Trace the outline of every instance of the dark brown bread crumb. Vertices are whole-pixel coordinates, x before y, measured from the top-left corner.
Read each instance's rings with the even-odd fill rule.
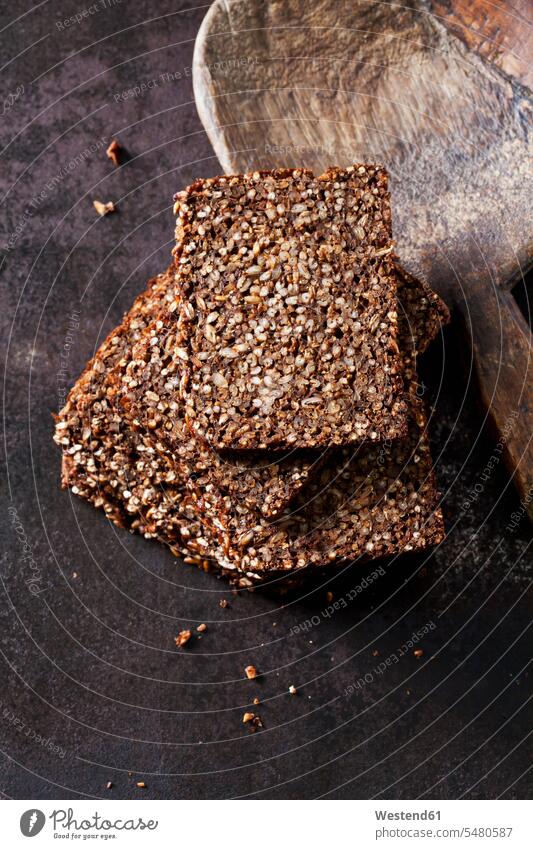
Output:
[[[243,716],[243,723],[249,725],[249,729],[253,732],[259,728],[263,728],[263,724],[261,719],[258,715],[251,712],[245,712]]]
[[[93,200],[93,205],[99,216],[104,216],[117,210],[113,202],[109,201],[104,203],[98,200]]]
[[[175,643],[177,647],[182,647],[188,643],[191,638],[191,631],[187,629],[188,630],[183,630],[179,632],[179,633],[175,638]]]
[[[115,166],[119,166],[120,162],[120,156],[122,149],[118,142],[116,140],[112,140],[112,141],[106,150],[107,155],[112,161]]]

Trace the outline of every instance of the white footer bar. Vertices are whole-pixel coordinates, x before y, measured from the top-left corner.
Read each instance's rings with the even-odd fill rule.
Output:
[[[372,845],[386,847],[455,847],[506,849],[513,846],[522,849],[533,846],[531,819],[532,805],[525,801],[382,801],[200,801],[139,799],[139,801],[2,801],[1,813],[3,845],[7,847],[26,846],[42,847],[68,845],[135,847],[202,849],[228,844],[234,849],[275,849],[296,844],[304,849],[321,849],[335,845],[365,849]]]

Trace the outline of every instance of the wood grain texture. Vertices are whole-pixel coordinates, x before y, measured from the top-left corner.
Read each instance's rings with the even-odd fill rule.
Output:
[[[196,42],[193,76],[197,108],[225,172],[239,172],[261,167],[305,165],[320,172],[330,165],[364,161],[384,162],[390,170],[396,244],[402,262],[438,290],[463,318],[466,345],[481,386],[481,395],[498,429],[505,432],[506,456],[522,496],[533,490],[532,393],[531,332],[507,289],[532,262],[531,209],[533,178],[531,163],[532,95],[476,53],[483,53],[481,37],[474,45],[455,36],[423,2],[404,4],[319,0],[217,0],[207,14]],[[501,43],[505,13],[501,11],[498,27]],[[453,26],[463,19],[457,10]]]
[[[529,87],[533,87],[533,67],[531,61],[533,49],[533,8],[531,0],[515,0],[511,3],[507,2],[499,3],[487,0],[431,0],[429,7],[442,21],[448,27],[472,49],[494,64],[511,77]]]

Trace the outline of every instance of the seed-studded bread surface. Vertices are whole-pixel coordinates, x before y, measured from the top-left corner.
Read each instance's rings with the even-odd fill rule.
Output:
[[[416,356],[423,353],[445,325],[450,322],[450,312],[443,300],[424,282],[416,278],[400,265],[399,261],[395,258],[395,265],[398,283],[399,309],[399,333],[404,347],[402,351],[403,373],[404,381],[410,377],[410,370],[415,369],[416,363]]]
[[[331,452],[320,476],[309,483],[290,510],[273,523],[257,522],[243,533],[237,523],[218,535],[219,541],[236,567],[249,577],[265,572],[270,580],[273,575],[311,566],[319,567],[333,561],[368,559],[399,554],[405,551],[422,550],[441,541],[445,535],[430,451],[424,406],[417,394],[416,353],[424,349],[439,329],[449,318],[448,310],[438,296],[406,273],[400,272],[400,341],[404,362],[404,376],[409,404],[409,432],[405,438],[380,444],[368,443]],[[206,511],[205,522],[209,523],[210,511]]]
[[[184,296],[176,317],[168,314],[160,331],[160,344],[182,371],[180,390],[186,404],[186,419],[195,432],[216,449],[269,449],[330,446],[402,436],[407,424],[397,340],[396,279],[392,261],[391,219],[386,170],[376,165],[356,165],[345,170],[333,169],[318,177],[305,170],[281,170],[198,181],[176,196],[177,221],[175,258],[178,284]]]
[[[436,498],[427,441],[419,436],[425,421],[414,399],[413,410],[417,426],[408,442],[404,440],[391,457],[391,446],[360,447],[353,458],[348,451],[335,453],[330,470],[299,503],[297,512],[274,527],[263,519],[243,534],[242,516],[235,510],[231,527],[222,530],[209,504],[204,505],[206,512],[198,521],[198,506],[189,502],[183,480],[175,477],[164,454],[157,453],[143,433],[129,430],[121,418],[106,401],[105,370],[93,369],[103,355],[107,365],[128,357],[128,320],[110,336],[76,386],[59,418],[56,439],[64,449],[63,482],[79,495],[104,508],[114,522],[167,543],[177,553],[192,553],[196,561],[217,563],[217,568],[242,586],[265,580],[272,580],[304,565],[323,565],[334,559],[377,556],[411,548],[423,548],[440,540],[443,524],[439,512],[434,510]],[[425,347],[447,315],[441,301],[428,289],[400,272],[403,283],[400,314],[407,351],[406,364],[411,382],[414,378],[414,351]],[[147,309],[141,297],[132,310],[133,340],[139,336],[139,313]],[[150,286],[157,303],[170,283],[161,276]],[[109,344],[114,353],[105,357]]]
[[[269,453],[249,451],[219,453],[193,434],[185,420],[183,403],[174,395],[181,376],[180,364],[171,361],[166,352],[158,343],[162,319],[150,325],[148,333],[134,346],[129,360],[125,357],[111,372],[108,383],[115,406],[131,427],[142,429],[156,452],[169,454],[175,466],[180,465],[179,475],[186,480],[199,510],[210,509],[216,523],[223,526],[229,521],[228,514],[239,513],[244,527],[249,523],[249,513],[257,514],[270,519],[281,513],[291,502],[297,494],[319,470],[325,459],[325,452],[295,449],[284,452]]]
[[[262,452],[238,452],[232,456],[221,456],[197,439],[192,438],[185,421],[183,406],[175,395],[175,388],[181,380],[183,367],[162,345],[161,332],[166,320],[162,318],[155,321],[141,337],[130,358],[124,357],[117,365],[109,382],[116,386],[116,406],[121,409],[132,427],[144,429],[156,455],[170,451],[175,463],[182,464],[177,475],[187,480],[199,514],[218,534],[228,550],[236,539],[246,539],[258,521],[262,527],[271,527],[261,520],[282,514],[281,496],[285,494],[285,506],[291,503],[298,489],[310,481],[327,459],[327,453],[296,452],[284,458],[274,458],[268,453],[267,467]],[[396,269],[402,288],[401,306],[402,322],[409,315],[403,334],[418,335],[421,344],[434,335],[441,318],[438,305],[443,303],[432,291],[402,270],[398,265]],[[177,310],[180,301],[178,297],[170,309],[170,315]]]
[[[384,443],[382,449],[375,445],[368,450],[362,449],[351,456],[343,449],[337,461],[324,470],[322,478],[311,483],[307,495],[307,500],[282,527],[288,538],[287,552],[277,561],[291,569],[295,561],[299,566],[322,565],[326,562],[350,559],[369,559],[424,549],[441,541],[445,535],[427,436],[427,419],[421,402],[414,394],[411,400],[409,436],[394,444]],[[259,543],[250,561],[250,568],[254,569],[257,562],[264,562],[272,545]]]
[[[145,457],[165,456],[168,467],[165,473],[166,482],[179,478],[183,484],[191,489],[196,499],[201,499],[204,481],[209,489],[213,503],[216,497],[223,499],[226,492],[230,492],[235,502],[243,513],[251,509],[258,510],[265,516],[273,516],[285,507],[320,465],[321,457],[309,452],[293,451],[266,459],[251,452],[236,457],[228,456],[223,459],[206,447],[198,446],[181,417],[175,429],[177,462],[181,464],[180,456],[188,461],[188,466],[177,471],[174,460],[165,443],[160,443],[151,429],[142,435],[142,450]],[[130,359],[131,347],[141,339],[146,328],[161,311],[175,302],[174,272],[172,268],[149,283],[145,291],[139,297],[121,325],[110,334],[71,392],[64,409],[60,414],[57,432],[65,428],[75,409],[87,435],[98,428],[103,416],[114,417],[113,427],[117,428],[122,418],[110,404],[118,380]],[[131,509],[137,502],[137,493],[131,496]],[[70,449],[80,441],[69,439]],[[209,481],[205,481],[205,473],[209,470]],[[154,379],[154,388],[157,388],[157,375]],[[219,515],[224,516],[223,504]],[[101,492],[94,497],[104,498]],[[153,390],[147,393],[153,399]]]
[[[55,440],[63,449],[62,470],[62,484],[81,497],[102,508],[114,523],[149,536],[159,537],[185,551],[185,546],[180,546],[182,528],[195,518],[187,502],[185,485],[159,457],[154,461],[154,450],[145,444],[141,435],[124,426],[123,421],[110,404],[107,395],[109,371],[119,362],[156,312],[162,309],[172,293],[173,270],[152,279],[146,290],[135,302],[123,323],[108,336],[71,391],[56,421]],[[184,541],[190,537],[185,528]]]
[[[131,345],[172,296],[174,271],[170,270],[149,281],[147,288],[137,299],[121,325],[110,333],[69,394],[66,404],[57,417],[54,439],[63,450],[61,479],[63,486],[105,512],[108,518],[118,526],[167,544],[175,554],[207,568],[215,564],[217,569],[234,581],[235,566],[226,561],[224,553],[214,537],[207,537],[187,491],[186,480],[177,476],[170,458],[163,453],[157,453],[144,434],[128,427],[108,401],[110,369],[128,355]]]

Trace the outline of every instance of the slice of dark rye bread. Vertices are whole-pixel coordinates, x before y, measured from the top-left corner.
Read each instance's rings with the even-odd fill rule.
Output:
[[[182,299],[176,316],[168,313],[160,330],[160,342],[182,374],[179,392],[186,405],[186,418],[196,434],[216,449],[263,449],[327,447],[357,443],[366,438],[377,441],[405,434],[406,412],[397,339],[396,277],[392,259],[391,214],[386,171],[382,166],[361,164],[344,169],[332,168],[320,176],[298,168],[198,180],[176,196],[177,221],[175,259]],[[169,404],[178,394],[178,387],[172,387],[164,398]]]
[[[252,509],[260,510],[264,516],[272,516],[281,511],[297,493],[310,474],[314,474],[321,462],[321,457],[313,452],[294,450],[285,455],[265,457],[249,452],[222,458],[212,451],[197,444],[181,418],[178,424],[176,456],[181,468],[176,473],[174,458],[166,446],[154,438],[149,415],[142,417],[149,434],[144,440],[146,444],[143,450],[150,455],[165,456],[168,467],[164,478],[168,482],[178,475],[197,498],[201,497],[204,481],[210,489],[213,500],[217,492],[221,500],[228,491],[238,509],[245,513]],[[175,302],[174,270],[171,266],[164,274],[151,281],[146,290],[137,299],[120,326],[111,332],[70,393],[65,406],[59,415],[58,429],[65,431],[62,443],[72,445],[81,442],[68,434],[73,411],[84,420],[84,431],[87,437],[90,429],[97,436],[102,421],[108,422],[110,416],[115,416],[115,431],[119,417],[110,404],[117,384],[130,360],[132,347],[141,339],[146,328],[161,311]],[[147,389],[147,412],[155,397],[153,389]],[[140,439],[134,432],[139,423],[134,421],[130,438]],[[79,430],[78,422],[73,422],[74,432]],[[136,502],[136,497],[131,497],[131,510]],[[205,470],[209,470],[209,481],[205,481]],[[183,463],[186,458],[189,464],[184,468]]]
[[[232,556],[231,537],[205,515],[198,521],[198,504],[191,503],[184,480],[176,476],[176,467],[155,451],[151,437],[128,427],[107,400],[106,374],[108,369],[124,357],[129,345],[139,337],[147,312],[151,315],[168,299],[169,274],[152,280],[147,295],[138,299],[124,324],[108,338],[73,390],[58,420],[55,439],[63,448],[63,485],[105,510],[114,523],[167,543],[176,554],[188,553],[206,566],[209,560],[220,571],[244,586],[282,574],[300,563],[302,544],[284,546],[283,571],[266,559],[256,573],[249,567],[257,562],[257,555],[250,543],[238,549],[238,557]],[[447,317],[446,307],[430,290],[400,272],[402,285],[403,325],[422,351]],[[385,491],[391,483],[391,446],[382,446],[382,453],[353,460],[347,470],[344,461],[336,466],[345,489],[348,475],[372,473],[372,465],[376,461],[383,481],[379,487],[372,481],[371,491]],[[425,499],[410,511],[408,502],[401,506],[397,521],[407,524],[412,511],[419,525],[423,526],[437,501],[431,478],[425,489]],[[332,548],[325,552],[324,545],[334,542],[330,527],[314,528],[315,541],[308,537],[305,546],[311,562],[330,561]],[[431,533],[416,537],[416,526],[405,532],[413,537],[413,544],[406,540],[405,547],[421,548],[438,541],[443,528],[437,511]],[[417,475],[402,474],[420,483],[424,469],[431,476],[430,456],[422,444],[422,463],[411,457],[405,445],[403,455]],[[357,557],[356,547],[337,536],[342,543],[338,549],[340,556]],[[344,506],[342,516],[360,513],[363,519],[368,511],[352,501]],[[266,558],[278,543],[270,529]],[[387,551],[397,551],[398,543],[393,530]],[[299,517],[285,538],[306,520]],[[382,553],[383,546],[372,554],[368,548],[362,554],[368,557]],[[237,565],[246,570],[247,576],[236,572]],[[334,494],[337,499],[340,485],[336,480]],[[413,360],[414,343],[407,341],[413,353],[408,356]],[[382,511],[387,522],[386,502]],[[418,428],[425,426],[419,416]],[[210,512],[210,506],[205,502],[204,509]],[[316,520],[316,507],[311,512]]]
[[[163,462],[151,463],[152,450],[145,445],[140,434],[126,426],[106,399],[106,384],[110,370],[145,328],[147,323],[172,295],[172,271],[150,280],[146,290],[136,300],[124,322],[107,337],[70,392],[65,405],[56,418],[54,441],[63,448],[61,485],[104,510],[107,516],[116,524],[149,537],[157,537],[162,530],[165,541],[176,546],[177,552],[187,554],[190,537],[199,532],[199,525],[190,507],[185,486]],[[190,534],[193,523],[198,525]]]

